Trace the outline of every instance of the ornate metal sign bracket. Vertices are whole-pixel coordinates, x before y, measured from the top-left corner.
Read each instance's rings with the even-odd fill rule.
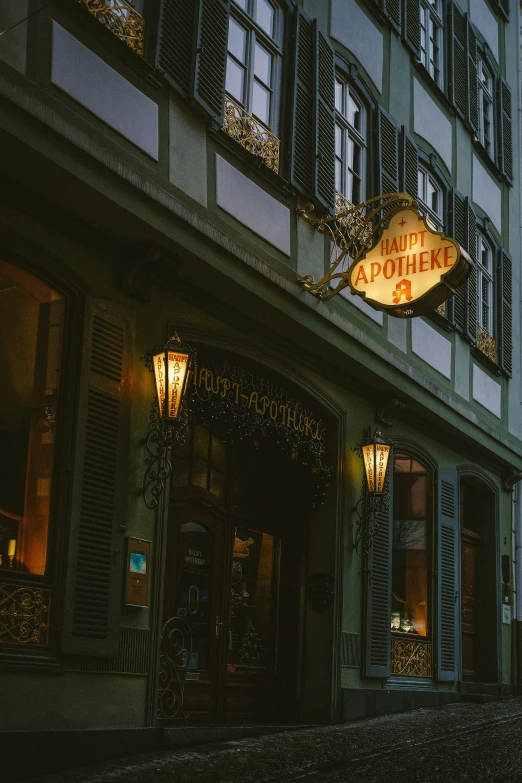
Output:
[[[342,198],[338,200],[338,210],[334,216],[315,218],[310,215],[314,209],[313,204],[307,204],[297,210],[299,215],[321,233],[328,235],[331,240],[330,267],[327,273],[315,283],[312,275],[306,275],[297,279],[298,284],[322,301],[327,301],[349,285],[349,275],[352,267],[372,246],[374,239],[396,213],[405,208],[417,209],[418,204],[410,195],[403,193],[390,193],[371,198],[355,207]]]

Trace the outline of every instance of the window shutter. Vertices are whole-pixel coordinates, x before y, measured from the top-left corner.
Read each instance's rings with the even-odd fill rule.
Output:
[[[198,0],[185,0],[181,3],[176,0],[160,0],[159,7],[156,58],[156,67],[170,84],[180,90],[186,95],[190,95],[194,61],[195,41],[198,13]]]
[[[401,29],[401,0],[382,0],[382,8],[391,26],[399,33]]]
[[[302,195],[309,198],[313,195],[314,151],[314,30],[312,21],[300,8],[296,7],[294,19],[295,28],[294,33],[294,87],[292,113],[292,122],[291,173],[291,183]]]
[[[401,192],[405,192],[416,199],[418,196],[418,148],[404,126],[402,126],[401,143],[401,169],[400,188]]]
[[[510,255],[502,248],[500,248],[497,278],[498,306],[499,340],[499,365],[504,372],[510,377],[512,376],[512,351],[513,347],[512,328],[512,260]]]
[[[420,60],[420,45],[421,41],[420,30],[420,4],[419,0],[403,0],[403,39],[406,45],[415,57]]]
[[[468,45],[467,49],[468,61],[468,121],[476,134],[478,131],[478,89],[477,62],[477,55],[476,36],[469,20],[467,22]]]
[[[458,680],[459,660],[459,589],[459,562],[458,485],[457,471],[448,469],[440,469],[438,473],[438,491],[437,562],[437,613],[438,619],[436,632],[437,640],[437,679],[453,681]]]
[[[193,92],[193,99],[201,105],[216,122],[221,126],[223,121],[228,31],[230,0],[200,0],[196,47]]]
[[[316,56],[315,60],[317,64],[316,81],[315,144],[315,198],[326,208],[333,209],[335,202],[335,81],[334,52],[327,38],[316,25]]]
[[[467,232],[466,209],[466,199],[459,193],[455,190],[451,191],[451,235],[463,248],[467,250]],[[466,326],[466,283],[462,283],[457,289],[453,297],[453,316],[455,325],[460,332],[465,332]]]
[[[500,12],[506,21],[509,21],[510,8],[510,4],[509,0],[498,0],[497,7]]]
[[[466,39],[467,31],[466,15],[461,12],[457,4],[454,1],[451,6],[450,14],[451,30],[451,68],[450,91],[450,100],[462,119],[466,120],[468,115],[467,108],[467,86],[468,76]]]
[[[477,250],[477,238],[476,215],[469,198],[466,198],[467,206],[468,228],[467,244],[466,248],[473,262],[469,276],[465,284],[466,290],[466,333],[469,339],[472,343],[476,343],[477,311],[477,278],[476,274]]]
[[[365,677],[386,677],[390,675],[391,646],[390,628],[391,606],[391,566],[392,544],[392,500],[390,500],[390,509],[388,513],[376,515],[378,526],[368,558],[368,570],[366,574],[365,599],[366,606],[365,617]],[[392,479],[389,480],[391,490]],[[389,498],[393,498],[392,491]],[[390,466],[390,475],[393,470]]]
[[[514,172],[513,165],[512,128],[512,110],[511,91],[506,81],[501,77],[499,77],[498,86],[498,101],[497,99],[499,117],[498,122],[499,152],[499,161],[501,171],[508,183],[512,185]]]
[[[129,412],[129,370],[132,347],[132,328],[124,310],[112,301],[88,299],[86,310],[77,420],[67,564],[62,648],[64,652],[83,655],[112,656],[117,655],[123,562],[124,527],[126,518]]]
[[[377,139],[378,137],[378,174],[379,178],[378,187],[378,193],[383,194],[397,192],[399,191],[399,167],[398,144],[398,129],[395,120],[389,115],[379,105],[378,110]]]

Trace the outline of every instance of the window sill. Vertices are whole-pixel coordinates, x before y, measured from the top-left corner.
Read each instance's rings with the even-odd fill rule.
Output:
[[[474,150],[481,160],[495,177],[498,180],[502,183],[505,183],[512,186],[503,174],[493,159],[490,157],[481,143],[477,138],[473,138],[473,146]]]
[[[447,318],[435,310],[430,312],[425,316],[445,331],[449,333],[454,332],[455,328],[452,322]]]
[[[487,356],[473,343],[470,347],[470,352],[472,356],[476,359],[491,373],[498,377],[505,375],[501,369],[496,362],[493,361]]]

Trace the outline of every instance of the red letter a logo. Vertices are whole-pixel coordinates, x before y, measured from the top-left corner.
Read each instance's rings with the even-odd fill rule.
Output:
[[[394,294],[393,300],[394,304],[399,304],[404,296],[407,302],[412,299],[411,290],[411,282],[406,280],[401,280],[397,285],[395,289]]]

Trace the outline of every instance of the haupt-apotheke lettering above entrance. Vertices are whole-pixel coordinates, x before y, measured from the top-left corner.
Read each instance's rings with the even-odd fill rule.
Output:
[[[434,231],[415,209],[404,209],[394,215],[374,246],[354,264],[350,272],[350,286],[353,292],[361,296],[372,305],[397,317],[405,318],[418,316],[433,310],[453,294],[457,286],[464,282],[470,271],[470,260],[457,242],[440,232]]]

